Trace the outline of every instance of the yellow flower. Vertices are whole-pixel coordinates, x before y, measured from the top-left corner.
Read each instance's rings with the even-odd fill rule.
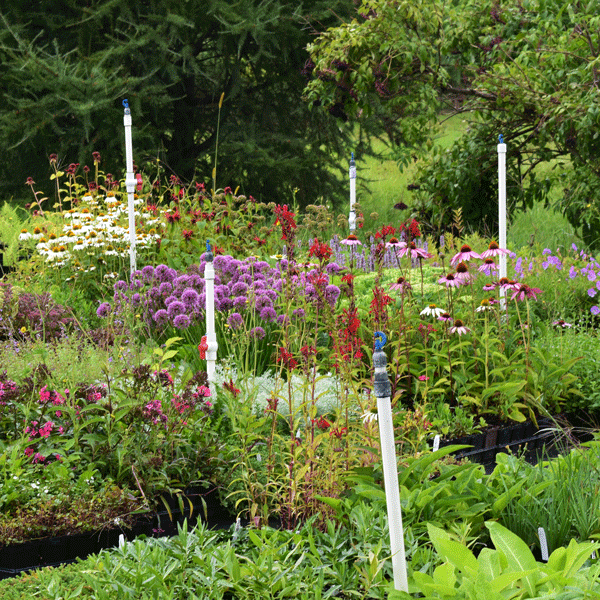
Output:
[[[21,326],[20,332],[24,334],[25,332],[26,334],[27,328],[28,327],[23,326],[22,328]]]

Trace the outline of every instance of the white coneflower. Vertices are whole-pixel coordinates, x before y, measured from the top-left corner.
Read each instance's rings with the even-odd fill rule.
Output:
[[[420,315],[424,315],[438,317],[446,311],[432,303],[433,304],[430,304],[426,307],[420,312]]]

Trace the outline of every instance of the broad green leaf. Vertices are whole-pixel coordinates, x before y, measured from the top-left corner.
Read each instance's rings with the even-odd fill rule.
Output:
[[[471,551],[465,546],[453,540],[451,540],[447,532],[428,523],[427,526],[430,538],[438,553],[445,560],[449,562],[456,567],[459,571],[464,573],[470,577],[475,577],[479,567],[476,559]]]
[[[490,532],[491,537],[496,549],[500,550],[506,557],[509,567],[514,570],[524,572],[535,571],[538,567],[534,557],[530,550],[524,541],[516,535],[498,523],[489,521],[485,523]],[[539,572],[525,575],[523,579],[524,584],[530,596],[535,596],[535,582],[540,576]]]

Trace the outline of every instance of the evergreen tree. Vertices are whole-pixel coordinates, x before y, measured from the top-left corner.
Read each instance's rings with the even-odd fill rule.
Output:
[[[345,181],[335,174],[336,166],[344,173],[349,152],[348,127],[341,128],[330,114],[313,111],[300,99],[306,80],[302,71],[308,57],[305,48],[313,36],[349,13],[350,1],[308,0],[300,4],[289,0],[252,0],[233,4],[226,0],[90,0],[84,3],[76,0],[41,1],[28,7],[13,0],[0,0],[0,140],[4,150],[0,170],[1,194],[23,196],[23,185],[28,176],[42,184],[49,174],[48,154],[57,153],[61,162],[91,163],[91,151],[101,152],[103,170],[122,174],[124,165],[123,98],[129,99],[133,122],[134,159],[138,165],[159,159],[168,171],[187,181],[196,176],[212,187],[212,171],[216,146],[219,102],[223,93],[219,132],[217,187],[241,185],[242,191],[266,200],[290,201],[295,187],[301,204],[323,196],[333,200]]]

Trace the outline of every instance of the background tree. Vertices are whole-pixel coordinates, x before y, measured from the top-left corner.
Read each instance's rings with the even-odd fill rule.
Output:
[[[420,213],[440,230],[451,223],[451,210],[462,206],[464,218],[475,227],[483,223],[490,229],[495,228],[497,193],[496,144],[501,133],[508,145],[508,197],[512,206],[528,207],[536,200],[550,201],[550,192],[559,196],[558,205],[574,226],[581,226],[584,239],[590,246],[600,246],[600,182],[598,76],[600,45],[600,22],[595,3],[575,2],[568,4],[558,0],[518,0],[475,2],[428,0],[376,0],[363,2],[352,20],[324,33],[310,48],[317,76],[307,87],[307,97],[321,100],[326,108],[341,102],[346,111],[360,117],[375,106],[385,123],[401,166],[417,156],[425,159],[414,183]],[[448,152],[433,149],[434,123],[441,111],[468,115],[469,129]]]
[[[339,167],[345,174],[349,127],[341,127],[330,114],[312,111],[299,100],[307,78],[301,72],[308,57],[305,48],[318,32],[348,15],[351,5],[347,0],[329,1],[254,0],[232,4],[226,0],[144,0],[40,1],[29,7],[12,0],[0,0],[0,140],[4,149],[0,172],[2,194],[23,196],[23,183],[29,175],[42,184],[49,174],[48,155],[55,152],[63,162],[91,163],[91,151],[101,152],[104,171],[123,172],[123,97],[129,100],[133,118],[134,154],[137,162],[160,159],[168,171],[187,181],[196,175],[210,185],[216,143],[218,104],[224,92],[220,121],[217,187],[241,185],[242,191],[267,200],[290,201],[295,187],[301,204],[320,197],[333,200],[340,189]]]

